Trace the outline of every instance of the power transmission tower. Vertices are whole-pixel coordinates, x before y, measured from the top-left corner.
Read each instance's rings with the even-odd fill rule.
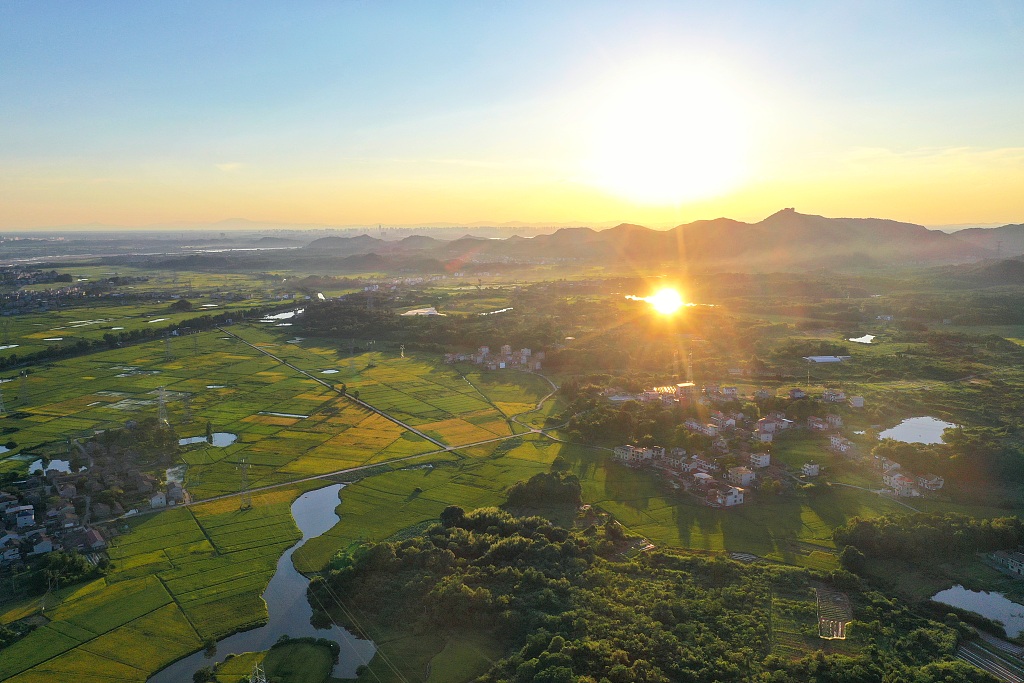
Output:
[[[169,423],[166,405],[166,395],[165,388],[162,386],[158,388],[158,414],[157,418],[160,423],[165,425]]]
[[[241,487],[240,510],[247,510],[252,508],[252,497],[249,488],[249,481],[248,472],[250,465],[245,458],[241,458],[238,465],[241,475]]]
[[[172,361],[173,357],[171,349],[171,345],[170,336],[165,336],[164,355],[164,361]]]
[[[3,398],[2,387],[0,387],[0,415],[6,415],[7,413],[4,403]]]
[[[47,598],[51,592],[59,587],[59,581],[60,577],[59,573],[53,570],[46,570],[45,574],[47,581],[47,589],[41,599],[40,608],[41,612],[45,611]]]
[[[183,401],[184,407],[184,415],[183,419],[185,424],[191,424],[193,420],[191,405],[191,395],[189,394],[184,397]]]
[[[249,678],[250,683],[267,683],[267,679],[264,671],[260,663],[256,663],[251,674]]]
[[[404,359],[405,357],[405,345],[403,344],[401,345],[400,346],[400,357]]]

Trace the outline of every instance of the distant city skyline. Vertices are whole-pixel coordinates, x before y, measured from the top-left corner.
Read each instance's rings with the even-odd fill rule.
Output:
[[[131,3],[6,2],[0,9],[0,231],[92,223],[135,226],[244,220],[334,225],[543,224],[607,225],[625,221],[659,228],[719,216],[755,222],[785,206],[822,216],[879,217],[934,226],[1000,225],[1024,220],[1024,3],[992,0],[967,4],[950,2],[776,3],[584,2],[484,4],[467,2]]]

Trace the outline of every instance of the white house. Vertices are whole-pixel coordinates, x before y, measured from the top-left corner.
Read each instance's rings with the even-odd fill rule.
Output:
[[[151,508],[155,508],[166,507],[167,501],[165,493],[161,492],[158,492],[150,497],[150,504]]]
[[[801,469],[803,474],[809,477],[815,477],[819,475],[820,471],[820,466],[816,463],[812,462],[808,462],[803,465]]]
[[[707,499],[710,504],[722,507],[728,507],[738,505],[744,503],[744,490],[733,486],[722,487],[717,488],[709,492]]]
[[[838,453],[845,454],[853,452],[854,448],[853,442],[839,435],[834,434],[830,436],[830,449]]]
[[[738,399],[739,395],[738,388],[734,386],[727,387],[721,387],[720,392],[722,397],[728,400],[734,400]]]
[[[861,396],[851,396],[849,399],[849,405],[854,408],[864,408],[864,398]]]
[[[760,469],[770,466],[771,457],[769,453],[751,453],[749,457],[749,463],[751,467]]]
[[[919,491],[916,489],[914,480],[897,470],[893,470],[883,475],[883,482],[888,486],[894,490],[896,494],[902,497],[911,497],[920,495]]]
[[[758,441],[762,443],[773,443],[773,433],[766,431],[760,431],[760,430],[756,433]]]

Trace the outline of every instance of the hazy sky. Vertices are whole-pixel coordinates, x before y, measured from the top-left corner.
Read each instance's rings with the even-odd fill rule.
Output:
[[[784,206],[831,216],[878,216],[928,224],[1024,222],[1024,3],[1019,0],[956,2],[572,2],[560,0],[500,2],[58,2],[5,0],[0,6],[0,229],[96,222],[127,225],[234,218],[337,224],[524,221],[543,223],[629,221],[658,227],[718,216],[758,220]]]

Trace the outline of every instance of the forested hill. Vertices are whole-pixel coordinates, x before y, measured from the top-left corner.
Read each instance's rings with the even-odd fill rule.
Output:
[[[381,653],[359,680],[394,680],[398,668],[416,666],[407,652],[389,654],[389,643],[443,636],[439,649],[469,639],[490,638],[497,659],[473,673],[486,683],[667,683],[671,681],[878,682],[994,681],[985,673],[951,657],[960,637],[968,631],[952,616],[945,625],[923,619],[879,594],[863,589],[858,579],[844,572],[824,574],[786,566],[762,564],[744,565],[720,557],[678,556],[656,552],[627,561],[619,559],[624,540],[617,524],[572,533],[538,517],[518,518],[493,508],[467,514],[452,506],[442,516],[442,523],[406,540],[368,545],[339,555],[329,576],[311,584],[314,604],[345,604],[345,615],[359,614],[364,633],[381,643]],[[855,615],[846,640],[825,641],[818,638],[814,588],[846,591]]]

